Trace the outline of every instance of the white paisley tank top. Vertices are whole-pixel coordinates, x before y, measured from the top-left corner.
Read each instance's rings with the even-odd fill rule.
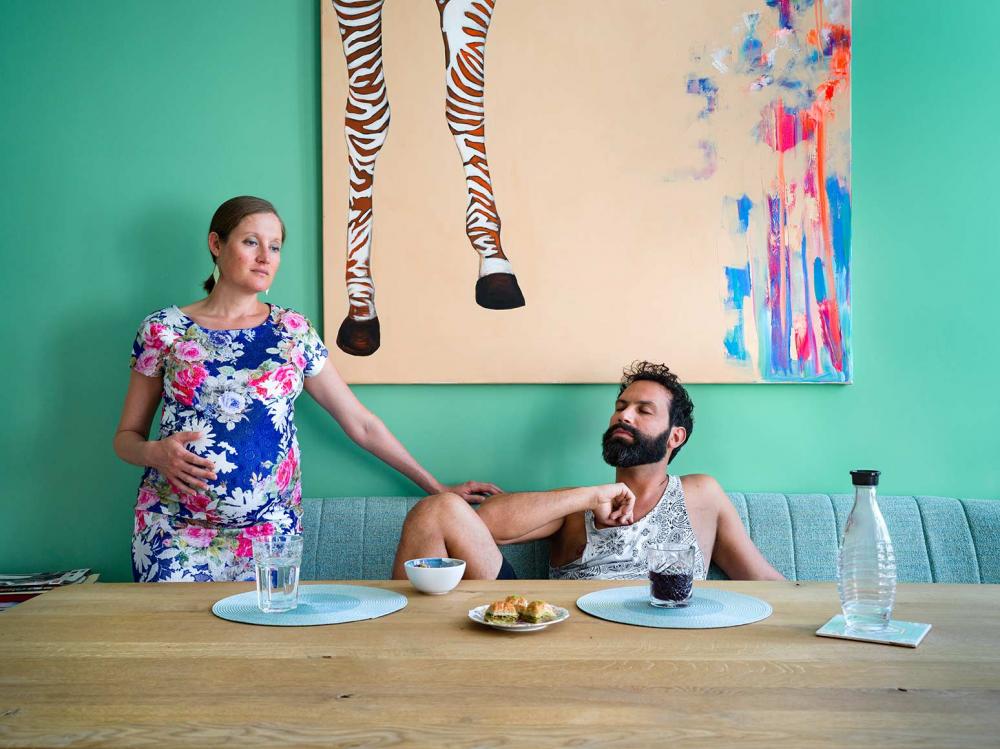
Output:
[[[678,476],[670,475],[664,492],[655,507],[640,520],[629,526],[596,528],[592,511],[585,511],[586,546],[579,560],[557,567],[550,565],[549,576],[553,579],[618,579],[627,580],[648,578],[646,550],[649,545],[664,544],[689,544],[695,546],[695,579],[706,579],[706,567],[704,557],[692,528],[686,505],[681,481]]]

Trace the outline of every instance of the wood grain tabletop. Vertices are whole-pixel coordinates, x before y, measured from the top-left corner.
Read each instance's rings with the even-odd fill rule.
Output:
[[[624,582],[464,581],[447,596],[424,596],[404,582],[350,581],[402,592],[410,599],[404,610],[376,620],[315,627],[268,627],[225,622],[210,613],[215,600],[254,588],[248,583],[166,584],[101,584],[70,587],[47,593],[0,614],[0,747],[22,747],[566,746],[583,747],[667,746],[816,747],[824,746],[975,747],[1000,745],[1000,585],[900,584],[894,618],[932,623],[934,627],[917,649],[820,638],[814,632],[840,609],[835,584],[708,582],[698,584],[758,596],[774,606],[769,619],[741,627],[701,630],[656,629],[616,624],[588,616],[574,605],[580,595]],[[513,592],[568,608],[571,618],[541,631],[515,634],[497,631],[468,620],[469,609]]]

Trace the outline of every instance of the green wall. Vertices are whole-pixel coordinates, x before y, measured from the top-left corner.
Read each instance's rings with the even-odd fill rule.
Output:
[[[321,320],[319,34],[315,0],[189,0],[161,3],[122,0],[0,0],[0,147],[3,331],[0,515],[0,571],[18,571],[74,565],[92,566],[110,580],[129,579],[130,509],[141,470],[118,461],[110,447],[127,381],[130,341],[142,316],[163,305],[193,301],[210,267],[203,237],[214,206],[234,194],[262,194],[277,203],[291,232],[271,298]],[[996,340],[1000,259],[995,239],[998,159],[995,37],[1000,3],[867,0],[854,6],[854,304],[856,383],[850,386],[695,386],[697,429],[675,465],[680,472],[711,472],[731,490],[847,491],[851,467],[878,466],[886,493],[1000,498]],[[356,392],[442,480],[484,479],[510,490],[610,480],[597,445],[615,392],[611,386],[367,386]],[[305,495],[414,494],[415,488],[348,442],[331,420],[304,396],[297,411],[305,468]]]

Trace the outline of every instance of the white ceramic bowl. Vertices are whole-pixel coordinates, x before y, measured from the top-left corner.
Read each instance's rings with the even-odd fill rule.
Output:
[[[435,595],[445,594],[453,589],[463,577],[466,566],[465,561],[451,558],[422,558],[405,561],[404,568],[408,578],[415,588],[424,593]]]

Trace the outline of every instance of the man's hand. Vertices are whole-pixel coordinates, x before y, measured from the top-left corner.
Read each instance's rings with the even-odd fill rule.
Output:
[[[611,484],[593,487],[595,493],[593,510],[595,519],[598,523],[607,526],[620,526],[631,525],[633,521],[633,511],[636,498],[632,491],[623,483]]]

